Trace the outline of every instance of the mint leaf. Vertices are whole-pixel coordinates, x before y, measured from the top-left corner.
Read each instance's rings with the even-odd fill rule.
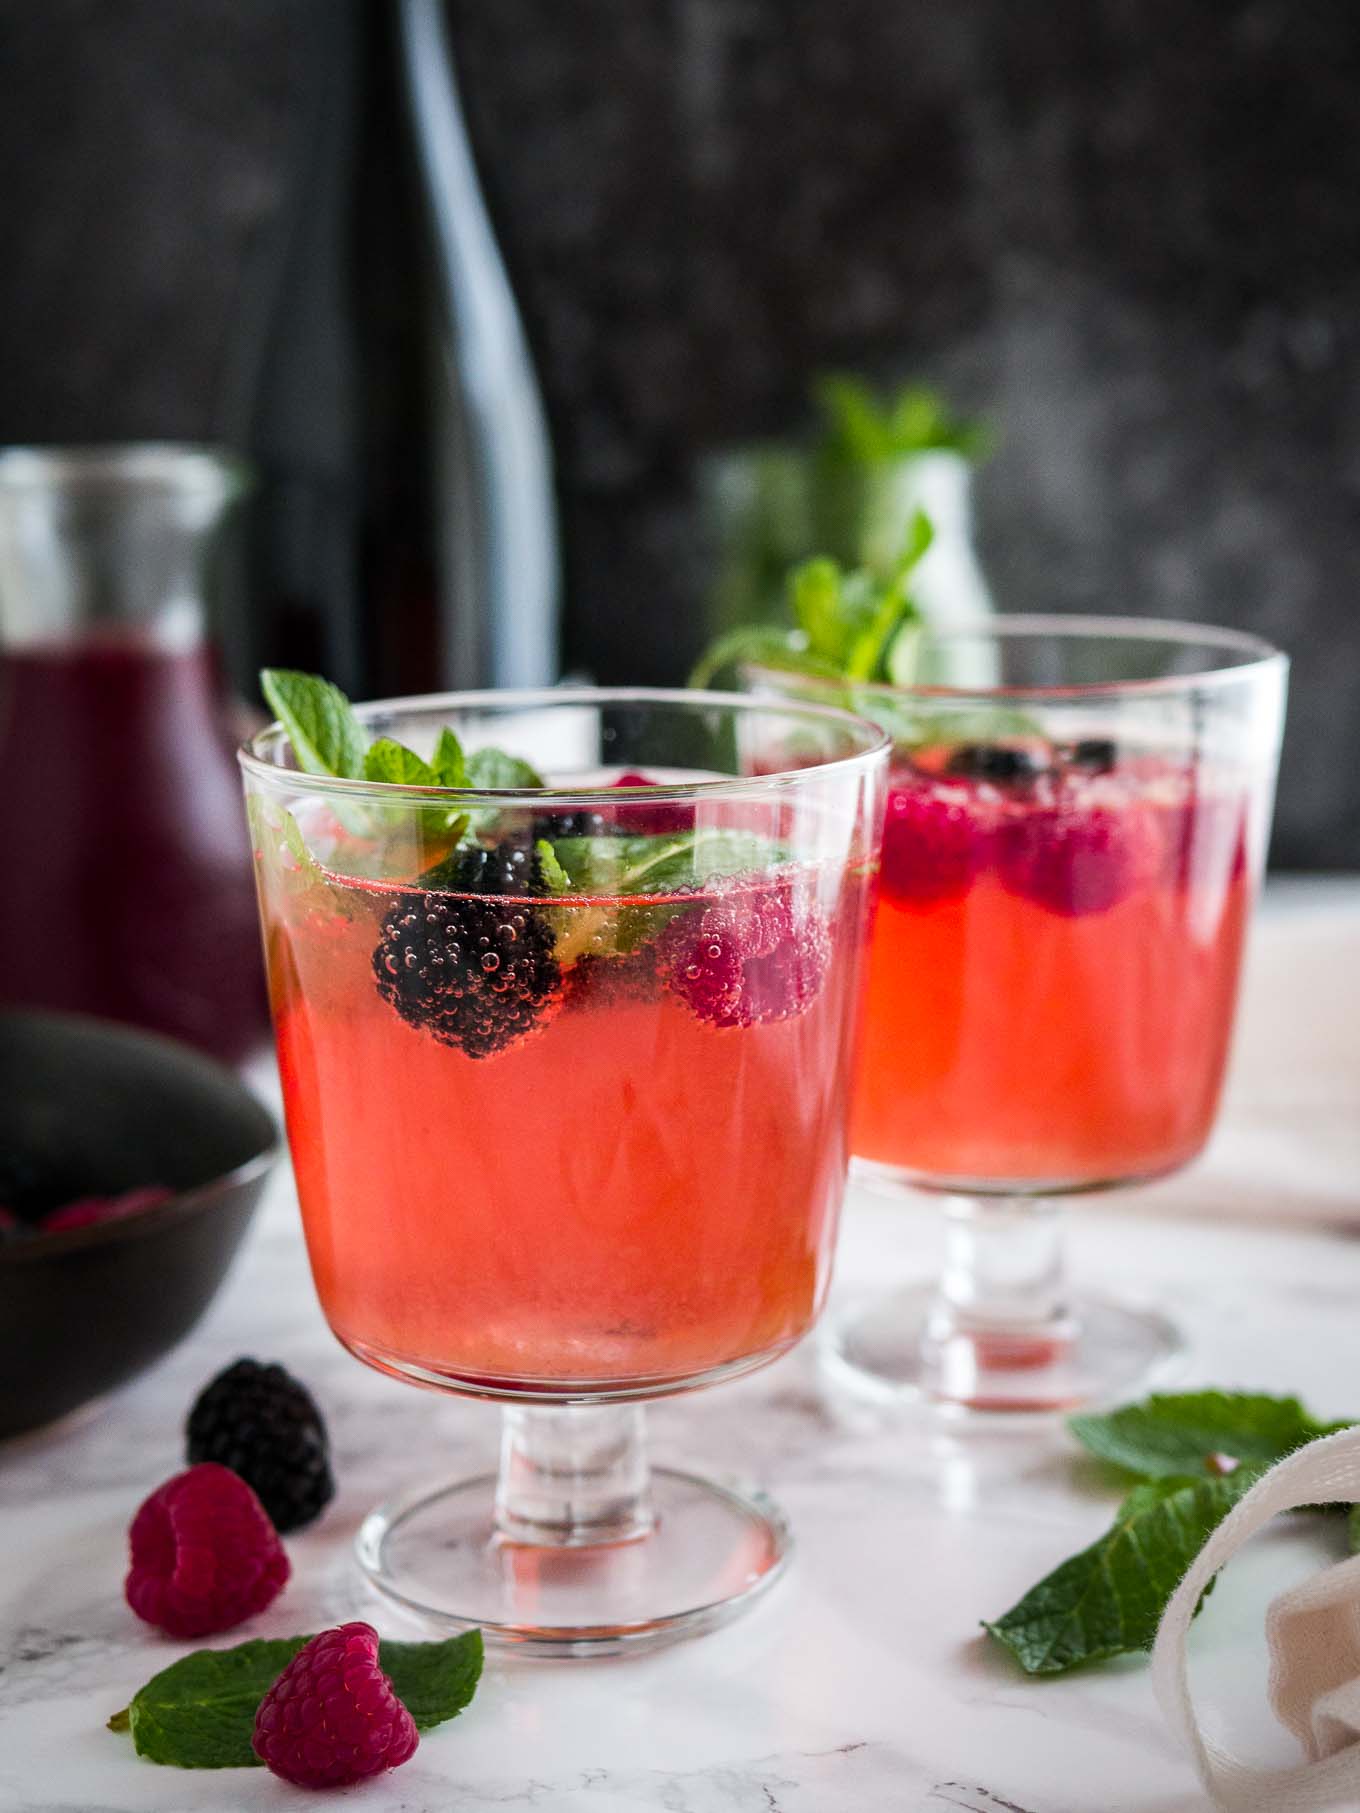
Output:
[[[435,770],[413,751],[393,739],[384,737],[372,744],[366,752],[364,760],[364,779],[371,781],[394,784],[435,787],[443,784]]]
[[[461,785],[475,789],[509,789],[542,788],[545,783],[536,769],[527,761],[498,749],[487,748],[471,752],[466,759],[465,778]],[[504,808],[489,807],[473,810],[469,815],[470,830],[476,835],[484,832],[501,818]]]
[[[557,895],[568,893],[572,890],[571,878],[562,866],[551,843],[541,839],[536,842],[535,847],[543,880],[550,894]]]
[[[309,1638],[304,1636],[288,1639],[251,1641],[229,1649],[195,1651],[154,1676],[134,1697],[128,1708],[108,1720],[110,1730],[130,1729],[138,1753],[157,1763],[188,1768],[226,1768],[258,1765],[251,1743],[256,1712],[266,1692]],[[482,1634],[474,1630],[438,1643],[380,1642],[378,1660],[421,1731],[454,1717],[471,1701],[483,1666]]]
[[[1224,1477],[1193,1479],[1162,1478],[1135,1487],[1120,1507],[1113,1525],[1095,1544],[1060,1565],[997,1621],[982,1626],[1032,1675],[1054,1675],[1086,1663],[1150,1648],[1167,1602],[1210,1533],[1264,1469],[1244,1466]]]
[[[304,890],[322,878],[322,872],[306,843],[296,819],[288,809],[258,793],[247,796],[247,815],[252,838],[257,854],[277,871],[286,889],[291,892]]]
[[[845,654],[846,628],[843,615],[842,570],[838,562],[826,557],[815,557],[795,568],[789,579],[788,594],[794,617],[805,638],[808,649],[815,655],[825,658],[839,672]]]
[[[621,898],[623,903],[615,906],[607,899],[592,909],[570,905],[559,908],[558,961],[568,965],[587,950],[597,955],[628,955],[659,933],[670,919],[690,905],[688,899],[670,900],[663,896],[690,894],[717,877],[769,869],[788,858],[782,847],[754,833],[703,830],[620,837],[575,837],[558,839],[553,846],[555,871],[567,885],[548,880],[554,891]]]
[[[748,663],[833,680],[840,677],[839,665],[809,649],[801,632],[761,625],[749,625],[736,628],[718,637],[692,669],[688,684],[694,688],[707,687],[722,671]]]
[[[988,450],[991,437],[985,425],[952,416],[940,395],[921,384],[909,384],[882,401],[867,384],[854,377],[830,374],[817,379],[812,392],[827,421],[823,445],[827,452],[858,465],[868,465],[938,449],[950,449],[973,461]]]
[[[473,789],[484,790],[542,788],[545,783],[536,769],[528,761],[497,749],[486,748],[474,751],[466,757],[466,779],[460,784]]]
[[[1195,1476],[1217,1465],[1221,1456],[1254,1465],[1269,1465],[1330,1428],[1312,1420],[1297,1398],[1209,1391],[1155,1396],[1104,1415],[1081,1415],[1068,1419],[1071,1432],[1093,1455],[1147,1478]]]
[[[553,845],[558,862],[576,891],[610,895],[660,894],[691,890],[714,877],[768,869],[787,857],[778,845],[754,833],[703,829],[680,832],[618,837],[573,837],[557,839]]]
[[[441,730],[431,761],[440,785],[451,788],[462,788],[468,786],[467,767],[461,745],[455,733],[447,726]]]
[[[1347,1524],[1349,1551],[1353,1554],[1360,1553],[1360,1505],[1354,1505],[1349,1508]]]
[[[190,1768],[220,1768],[258,1764],[251,1745],[255,1713],[268,1689],[308,1639],[253,1640],[226,1650],[203,1650],[192,1653],[158,1673],[135,1694],[126,1712],[136,1751],[153,1762]]]
[[[877,596],[867,620],[852,639],[845,658],[845,672],[851,679],[868,681],[888,677],[888,657],[905,622],[918,616],[909,591],[910,575],[934,540],[934,530],[929,518],[918,508],[913,512],[905,546],[886,584],[877,589]]]
[[[260,677],[263,696],[282,724],[292,744],[299,766],[308,773],[356,779],[363,778],[367,737],[344,692],[321,677],[291,670],[265,669]]]
[[[484,1656],[482,1633],[477,1629],[443,1641],[431,1642],[381,1641],[378,1661],[419,1729],[424,1732],[454,1717],[472,1701],[482,1672]]]

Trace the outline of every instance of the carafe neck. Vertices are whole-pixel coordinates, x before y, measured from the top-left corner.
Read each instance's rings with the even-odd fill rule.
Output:
[[[215,534],[229,506],[247,488],[244,467],[214,449],[169,445],[126,445],[83,449],[13,448],[0,452],[0,645],[11,649],[94,642],[183,651],[200,643],[205,633],[205,573]]]

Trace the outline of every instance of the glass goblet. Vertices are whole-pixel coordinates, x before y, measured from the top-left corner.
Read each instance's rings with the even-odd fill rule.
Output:
[[[832,1319],[828,1350],[859,1382],[972,1410],[1050,1411],[1129,1392],[1180,1347],[1180,1335],[1160,1313],[1104,1298],[1074,1296],[1066,1277],[1060,1199],[1152,1179],[1191,1163],[1212,1130],[1230,1041],[1243,947],[1267,841],[1284,707],[1287,660],[1256,637],[1213,628],[1135,619],[1005,616],[917,636],[912,685],[849,685],[756,669],[746,677],[758,691],[846,705],[881,725],[893,738],[881,873],[852,1127],[856,1171],[903,1199],[927,1191],[944,1207],[946,1260],[940,1279]]]
[[[765,1497],[646,1463],[641,1403],[734,1377],[776,1359],[807,1333],[824,1299],[845,1173],[852,1057],[882,810],[883,735],[841,712],[729,696],[575,689],[521,694],[458,694],[359,708],[366,729],[428,755],[446,725],[468,750],[494,746],[532,764],[547,780],[479,793],[337,780],[298,772],[284,731],[272,726],[243,752],[288,1132],[313,1277],[328,1324],[352,1354],[396,1379],[505,1407],[500,1473],[406,1490],[369,1516],[359,1535],[359,1560],[375,1587],[426,1618],[551,1653],[587,1653],[662,1640],[713,1624],[776,1578],[789,1548],[786,1524]],[[796,744],[797,771],[778,765]]]

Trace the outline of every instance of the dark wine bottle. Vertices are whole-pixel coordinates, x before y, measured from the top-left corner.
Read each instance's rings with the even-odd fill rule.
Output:
[[[250,690],[260,664],[290,665],[324,671],[359,698],[458,686],[546,684],[557,672],[558,560],[550,446],[527,343],[479,187],[463,121],[441,0],[337,0],[315,12],[318,38],[299,105],[294,201],[256,275],[228,403],[228,435],[256,469],[240,608],[223,630],[237,683]]]

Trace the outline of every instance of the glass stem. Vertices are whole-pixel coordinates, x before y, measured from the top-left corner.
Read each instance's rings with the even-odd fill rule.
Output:
[[[564,1406],[515,1407],[504,1410],[501,1457],[496,1500],[496,1527],[501,1540],[538,1546],[572,1547],[628,1541],[644,1537],[654,1525],[643,1409],[632,1405]]]
[[[925,1362],[943,1395],[955,1397],[962,1375],[1027,1370],[1060,1362],[1075,1338],[1076,1328],[1068,1303],[1062,1212],[1052,1201],[1022,1198],[949,1197],[946,1206],[946,1256],[941,1285],[925,1338]]]

